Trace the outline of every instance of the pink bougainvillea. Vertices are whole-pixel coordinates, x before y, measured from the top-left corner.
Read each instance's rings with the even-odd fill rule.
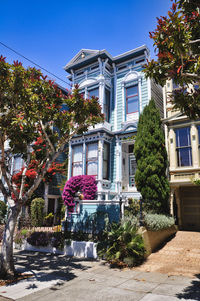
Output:
[[[86,200],[94,200],[96,195],[97,189],[96,181],[94,177],[93,176],[85,175],[81,175],[79,176],[75,176],[70,178],[66,183],[63,192],[62,196],[64,203],[68,208],[69,213],[74,211],[75,202],[74,198],[77,192],[81,192]]]

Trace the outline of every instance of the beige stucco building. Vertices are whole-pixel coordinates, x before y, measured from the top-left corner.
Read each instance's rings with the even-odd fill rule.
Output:
[[[179,111],[173,109],[170,96],[172,91],[176,88],[172,81],[168,81],[163,89],[164,93],[164,108],[165,114],[164,123],[166,143],[166,147],[168,152],[169,164],[169,175],[171,191],[170,200],[170,209],[172,214],[176,217],[179,228],[189,230],[200,230],[200,186],[194,184],[194,180],[200,179],[200,120],[191,120]]]

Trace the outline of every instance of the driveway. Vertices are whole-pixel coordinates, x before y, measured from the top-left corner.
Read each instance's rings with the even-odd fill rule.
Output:
[[[180,275],[192,277],[200,273],[200,232],[182,231],[178,231],[173,239],[167,242],[164,247],[149,256],[144,264],[136,269],[140,271],[153,272],[165,273],[171,275]]]

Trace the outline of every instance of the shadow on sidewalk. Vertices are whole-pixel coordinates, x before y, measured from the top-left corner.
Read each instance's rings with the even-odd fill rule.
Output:
[[[176,297],[182,300],[182,299],[187,300],[195,300],[199,301],[200,299],[200,274],[196,274],[195,277],[197,278],[192,281],[190,286],[186,287],[183,292],[176,295]]]
[[[14,254],[15,264],[16,270],[22,273],[27,272],[33,274],[33,277],[27,278],[27,282],[30,282],[30,285],[27,286],[27,289],[37,288],[37,284],[32,282],[38,281],[40,282],[56,280],[57,282],[56,286],[60,286],[64,284],[64,282],[72,280],[77,277],[77,274],[82,271],[90,269],[92,261],[96,261],[95,260],[69,257],[61,255],[56,255],[48,253],[31,252],[23,251],[19,251]]]

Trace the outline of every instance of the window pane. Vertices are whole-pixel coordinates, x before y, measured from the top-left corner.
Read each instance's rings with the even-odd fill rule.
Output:
[[[190,147],[185,147],[187,148],[182,148],[177,150],[178,158],[178,166],[191,166],[192,164],[191,149]]]
[[[73,159],[72,166],[72,176],[82,175],[82,153],[83,149],[82,145],[77,145],[79,146],[74,146],[72,150],[73,150],[73,156],[72,161]]]
[[[108,179],[108,161],[103,161],[103,179]]]
[[[138,94],[138,89],[137,85],[135,86],[134,86],[126,88],[126,95],[127,97]]]
[[[80,146],[74,146],[73,149],[73,162],[82,161],[82,151],[83,153],[82,145],[78,145]]]
[[[106,160],[108,159],[108,144],[106,143],[104,143],[103,155],[103,159]]]
[[[110,102],[110,91],[106,89],[105,92],[105,96],[104,111],[105,119],[108,123],[109,122],[109,118]]]
[[[98,166],[97,161],[89,161],[87,164],[87,175],[97,175],[97,164]]]
[[[138,112],[138,108],[139,100],[137,96],[136,97],[128,98],[127,101],[127,113],[129,113]]]
[[[97,97],[99,97],[99,88],[96,88],[88,91],[89,95],[89,98],[92,98],[92,96]]]
[[[188,127],[184,128],[181,128],[176,130],[176,143],[177,147],[189,146],[191,145],[190,138],[190,128]]]
[[[73,176],[82,175],[82,162],[78,162],[76,163],[77,162],[73,163],[73,170],[72,174]]]
[[[98,154],[97,143],[91,143],[93,144],[88,144],[87,147],[87,158],[89,159],[93,158],[97,158]]]

